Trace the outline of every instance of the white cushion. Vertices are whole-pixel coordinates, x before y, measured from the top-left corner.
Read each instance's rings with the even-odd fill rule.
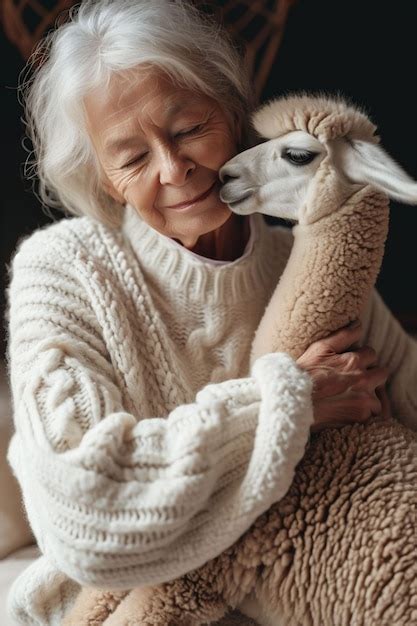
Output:
[[[7,597],[11,586],[16,578],[35,560],[40,556],[39,548],[35,545],[30,545],[15,551],[6,558],[0,561],[0,622],[1,626],[19,626],[16,622],[11,620],[6,611]]]
[[[12,472],[6,458],[8,446],[13,430],[13,424],[10,397],[7,382],[5,364],[0,362],[0,560],[20,547],[35,543],[35,539],[27,521],[19,485]]]

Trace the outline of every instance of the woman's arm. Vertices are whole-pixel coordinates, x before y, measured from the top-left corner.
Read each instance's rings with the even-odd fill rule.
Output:
[[[194,569],[231,546],[262,512],[284,496],[291,484],[296,464],[302,458],[313,418],[311,380],[286,353],[267,354],[254,364],[250,377],[208,385],[196,395],[195,402],[177,407],[169,415],[144,417],[127,412],[94,315],[75,276],[73,262],[65,258],[58,271],[48,261],[48,254],[33,259],[25,246],[14,259],[10,292],[10,369],[14,408],[15,431],[7,457],[21,486],[27,514],[41,551],[62,571],[80,584],[120,589],[166,581]],[[36,267],[36,284],[32,279]]]
[[[377,353],[379,365],[388,367],[390,371],[390,376],[387,382],[387,391],[391,404],[393,416],[410,428],[417,431],[417,341],[408,335],[383,301],[375,288],[372,293],[362,318],[363,322],[363,335],[360,343],[372,346]]]

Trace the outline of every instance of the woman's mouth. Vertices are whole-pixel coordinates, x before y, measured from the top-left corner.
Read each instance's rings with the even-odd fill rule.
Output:
[[[185,210],[194,206],[208,198],[211,193],[216,185],[217,185],[218,181],[215,181],[209,188],[209,189],[193,199],[185,202],[170,206],[164,208],[171,209],[177,211]]]

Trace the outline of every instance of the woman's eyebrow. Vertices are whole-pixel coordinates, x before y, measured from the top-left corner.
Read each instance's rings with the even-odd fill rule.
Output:
[[[110,140],[104,144],[104,151],[109,155],[117,153],[123,150],[126,150],[137,145],[137,140],[138,140],[137,136],[130,136],[132,137],[119,138],[114,140]]]
[[[181,111],[187,112],[193,105],[200,104],[199,98],[195,96],[188,96],[187,98],[181,97],[180,99],[176,98],[171,101],[169,99],[165,110],[166,118],[170,119]]]

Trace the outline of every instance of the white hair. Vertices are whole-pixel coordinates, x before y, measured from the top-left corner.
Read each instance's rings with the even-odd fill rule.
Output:
[[[35,49],[24,72],[33,72],[30,78],[21,82],[20,91],[25,112],[24,122],[34,150],[26,161],[25,174],[27,178],[38,178],[38,196],[45,207],[56,207],[76,215],[86,215],[111,225],[119,225],[123,207],[102,189],[99,165],[87,133],[83,99],[89,91],[100,85],[108,85],[112,74],[143,65],[151,65],[163,70],[177,84],[214,98],[224,110],[242,123],[243,133],[242,144],[247,140],[249,128],[248,116],[253,107],[249,79],[239,51],[226,31],[217,23],[185,0],[86,0],[69,11],[68,21],[47,35]]]

